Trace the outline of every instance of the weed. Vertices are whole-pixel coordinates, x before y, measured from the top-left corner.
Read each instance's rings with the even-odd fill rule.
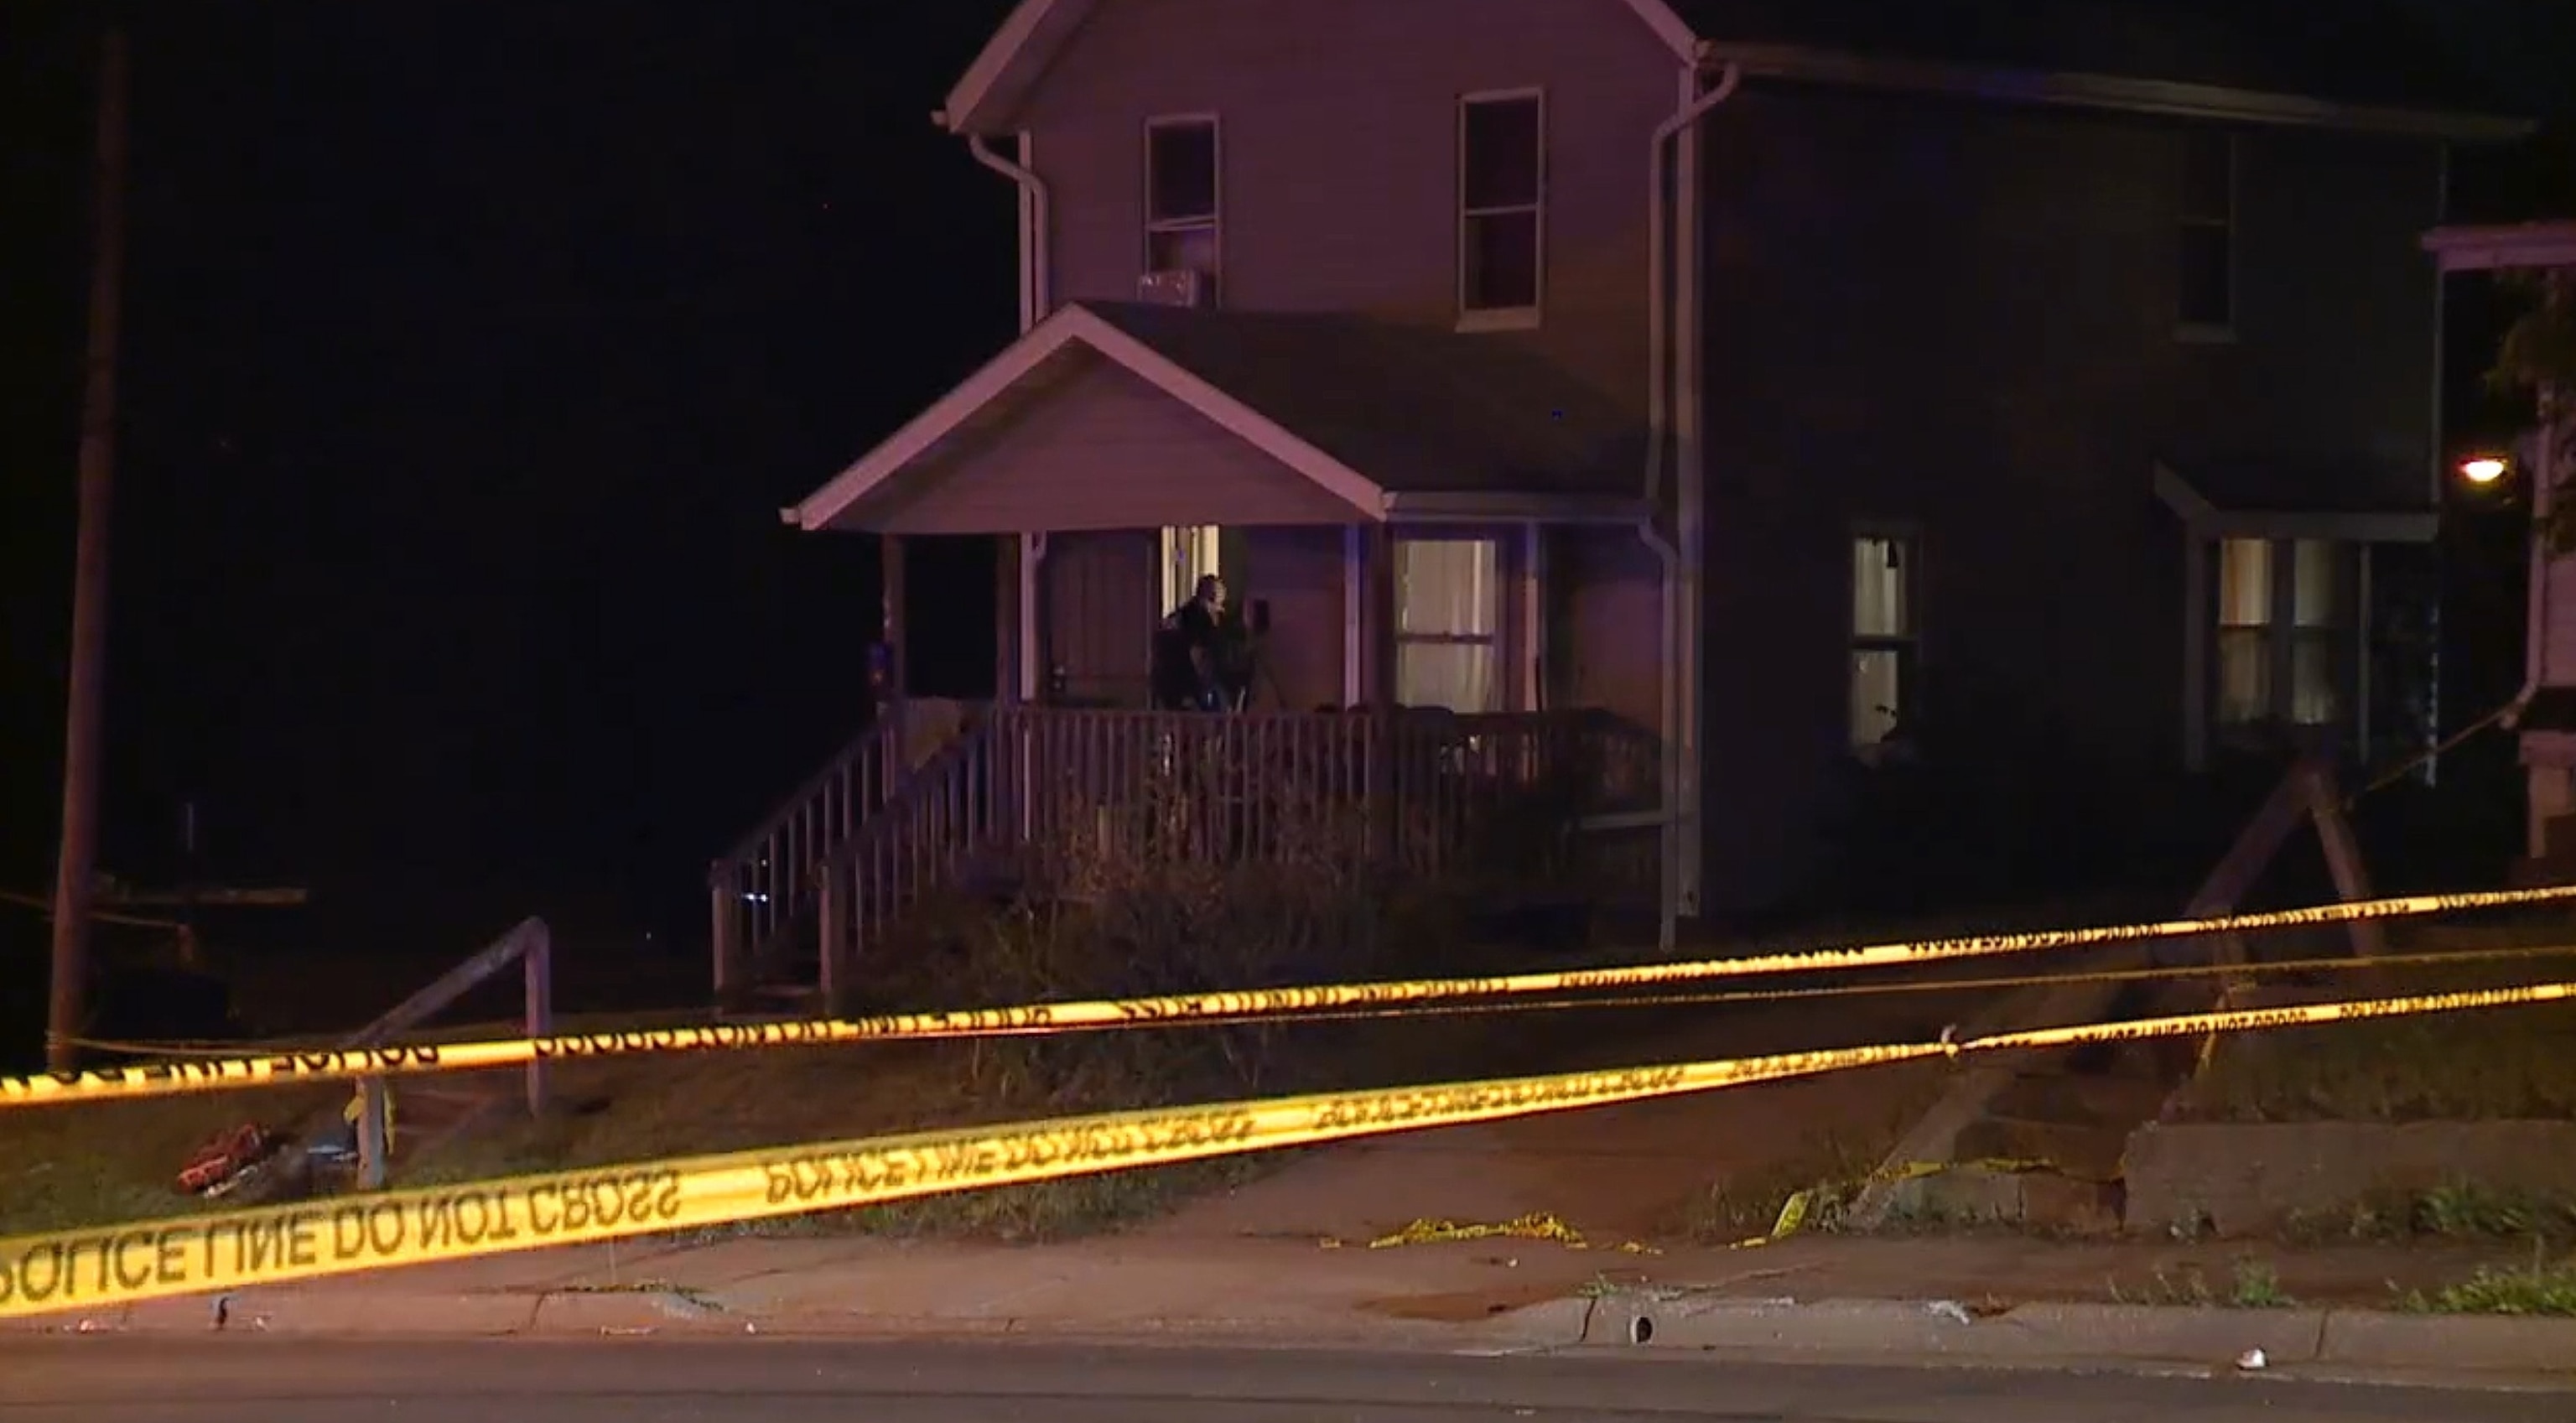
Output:
[[[2234,1307],[2242,1309],[2279,1309],[2295,1307],[2297,1301],[2282,1289],[2277,1271],[2269,1262],[2249,1257],[2235,1261],[2232,1273],[2232,1287],[2228,1302]]]
[[[2535,1241],[2533,1261],[2523,1269],[2480,1268],[2469,1280],[2428,1293],[2418,1291],[2407,1294],[2400,1302],[2405,1309],[2419,1313],[2510,1315],[2561,1317],[2576,1316],[2576,1260],[2549,1261],[2539,1242]]]
[[[2215,1303],[2215,1295],[2205,1274],[2196,1266],[2188,1266],[2175,1275],[2158,1268],[2144,1291],[2134,1296],[2122,1289],[2116,1280],[2111,1283],[2110,1292],[2115,1303],[2167,1307],[2208,1307]]]
[[[2576,1198],[2456,1182],[2421,1192],[2377,1191],[2336,1209],[2299,1213],[2284,1223],[2283,1237],[2297,1243],[2431,1239],[2461,1242],[2524,1239],[2560,1242],[2576,1240]]]

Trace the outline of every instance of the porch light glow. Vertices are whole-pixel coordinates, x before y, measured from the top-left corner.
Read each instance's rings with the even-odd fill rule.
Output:
[[[2492,456],[2480,456],[2464,460],[2459,467],[2460,474],[2468,482],[2475,485],[2487,485],[2501,479],[2508,469],[2508,462],[2503,458]]]

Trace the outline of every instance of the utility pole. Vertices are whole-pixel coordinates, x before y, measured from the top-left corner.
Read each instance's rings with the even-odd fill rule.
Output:
[[[62,830],[52,911],[51,982],[47,1036],[47,1063],[56,1072],[76,1069],[85,1008],[99,813],[107,616],[109,527],[111,511],[127,153],[128,54],[124,32],[112,27],[104,38],[100,68],[94,181],[93,268],[89,297],[85,387],[78,459],[78,504],[65,744]]]

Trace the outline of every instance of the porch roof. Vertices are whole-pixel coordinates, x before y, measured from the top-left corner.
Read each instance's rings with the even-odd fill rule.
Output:
[[[1217,522],[1331,522],[1508,519],[1587,521],[1635,519],[1645,510],[1637,492],[1645,442],[1642,421],[1538,357],[1482,337],[1340,315],[1225,312],[1132,303],[1082,303],[1060,309],[853,465],[781,516],[802,529],[902,529],[907,511],[976,464],[978,454],[1056,399],[1072,399],[1071,378],[1105,371],[1197,428],[1221,431],[1238,453],[1304,493],[1285,492]],[[1066,522],[1065,483],[1154,456],[1069,429],[1035,454],[996,464],[979,492],[976,520],[995,527],[964,529],[946,514],[940,532],[1030,532],[1121,524]],[[1151,518],[1173,523],[1210,522],[1208,511],[1176,507]],[[1128,489],[1129,502],[1156,497]]]
[[[2196,532],[2207,537],[2312,538],[2362,542],[2426,542],[2439,528],[2432,473],[2410,462],[2345,458],[2208,456],[2157,462],[2153,482],[2160,500]]]
[[[2444,273],[2482,271],[2576,269],[2576,219],[2491,226],[2448,226],[2427,234],[2422,243]]]

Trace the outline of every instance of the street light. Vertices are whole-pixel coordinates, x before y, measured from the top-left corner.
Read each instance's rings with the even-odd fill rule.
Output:
[[[2472,485],[2483,486],[2491,484],[2502,478],[2509,471],[2509,463],[2505,458],[2494,456],[2478,456],[2463,460],[2458,467],[2461,477]]]

